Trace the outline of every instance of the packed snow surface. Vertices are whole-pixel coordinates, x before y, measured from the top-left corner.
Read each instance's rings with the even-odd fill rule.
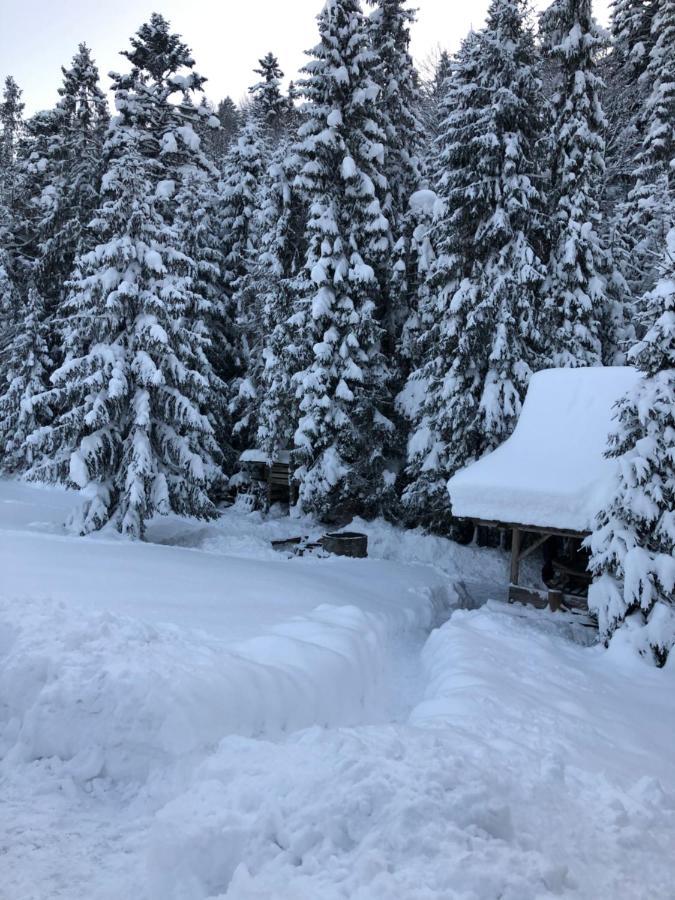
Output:
[[[505,582],[505,556],[377,523],[352,523],[369,534],[369,559],[289,558],[270,549],[270,539],[318,532],[313,522],[226,510],[219,521],[205,525],[172,518],[151,523],[148,543],[130,543],[109,532],[84,539],[68,537],[60,525],[75,500],[70,493],[0,481],[0,897],[4,900],[340,900],[599,900],[672,900],[675,871],[675,665],[656,671],[618,637],[608,652],[593,643],[593,634],[550,613],[529,611],[489,600]]]
[[[556,527],[584,532],[590,530],[594,518],[606,499],[617,462],[604,457],[616,402],[634,386],[640,375],[630,366],[543,370],[532,377],[514,434],[499,448],[457,473],[448,484],[454,515],[527,525]]]

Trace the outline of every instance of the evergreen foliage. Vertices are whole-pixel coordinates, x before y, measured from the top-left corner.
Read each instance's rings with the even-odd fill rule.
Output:
[[[12,76],[8,76],[5,81],[0,109],[0,202],[11,211],[16,194],[15,171],[16,149],[21,136],[24,105],[21,99],[23,93]]]
[[[600,83],[595,71],[595,56],[604,42],[591,12],[591,0],[556,0],[541,17],[541,28],[549,55],[557,64],[556,79],[549,144],[551,148],[551,179],[549,198],[551,221],[548,272],[543,288],[545,316],[546,353],[553,367],[597,366],[604,359],[603,326],[607,321],[609,304],[607,278],[611,271],[610,261],[599,237],[599,196],[604,170],[604,131],[606,123],[599,97]]]
[[[25,471],[33,462],[32,448],[25,440],[37,428],[45,424],[51,416],[51,410],[44,404],[37,408],[33,405],[33,400],[47,389],[49,375],[53,368],[48,346],[48,325],[43,301],[34,283],[31,283],[23,313],[22,328],[16,331],[5,352],[7,363],[4,373],[4,383],[0,388],[4,392],[0,396],[0,464],[3,472],[13,474]]]
[[[270,166],[267,177],[264,203],[261,215],[261,236],[258,263],[254,271],[254,292],[260,298],[262,343],[253,376],[256,393],[257,445],[273,459],[293,445],[294,422],[292,374],[302,369],[307,360],[307,352],[300,342],[294,320],[294,301],[298,286],[298,277],[304,263],[306,250],[305,243],[306,207],[295,184],[300,162],[298,156],[282,147],[278,160]]]
[[[423,381],[423,400],[417,409],[408,448],[407,486],[402,498],[409,517],[420,518],[435,527],[450,527],[446,480],[454,471],[498,445],[509,435],[516,422],[532,368],[536,361],[538,296],[546,270],[538,256],[543,200],[537,187],[536,144],[542,132],[543,101],[532,33],[526,23],[524,3],[492,0],[485,29],[468,37],[454,65],[444,102],[447,115],[438,143],[437,160],[444,173],[439,186],[444,207],[436,223],[438,257],[432,275],[435,309],[434,324],[425,363],[410,379]]]
[[[647,66],[652,45],[652,24],[655,10],[659,0],[613,0],[611,7],[611,29],[614,40],[613,46],[622,66],[628,66],[632,79],[638,79]]]
[[[72,523],[82,534],[110,523],[135,538],[156,512],[214,516],[213,498],[244,448],[257,447],[273,459],[289,450],[302,510],[332,521],[382,513],[446,533],[456,533],[445,483],[451,474],[508,438],[517,420],[531,371],[536,367],[601,365],[629,359],[644,371],[639,390],[621,404],[610,452],[621,460],[621,475],[593,538],[594,600],[606,639],[623,621],[644,625],[644,644],[661,664],[670,645],[673,541],[673,256],[675,215],[675,0],[613,0],[611,38],[596,28],[589,0],[557,0],[542,14],[536,43],[524,0],[491,0],[486,27],[470,33],[455,56],[441,50],[420,79],[408,50],[415,14],[403,0],[367,0],[369,18],[359,0],[327,0],[318,19],[319,37],[299,84],[282,90],[283,73],[272,52],[259,59],[256,82],[239,107],[227,96],[215,110],[205,102],[191,52],[159,14],[143,24],[124,53],[130,72],[112,76],[117,113],[112,122],[89,49],[82,44],[64,74],[56,106],[24,121],[21,91],[8,77],[0,105],[0,468],[81,487],[85,504]]]
[[[619,225],[620,261],[625,274],[635,296],[640,296],[654,287],[662,257],[662,247],[672,223],[672,211],[675,204],[675,182],[672,165],[675,143],[675,4],[670,0],[660,0],[655,6],[651,23],[651,35],[652,43],[646,67],[640,81],[646,94],[641,122],[641,144],[633,169],[634,185],[626,202],[618,208]]]
[[[415,69],[409,51],[410,31],[417,14],[405,7],[405,0],[368,0],[375,8],[370,17],[371,44],[377,59],[374,75],[380,87],[378,102],[384,118],[386,152],[382,169],[387,181],[387,193],[382,206],[396,237],[400,236],[400,219],[406,214],[410,196],[420,188],[422,179],[421,156],[424,139],[423,127],[417,113],[419,103]]]
[[[289,100],[282,94],[280,85],[283,78],[283,73],[275,56],[270,52],[259,60],[259,68],[255,69],[255,73],[261,76],[261,80],[249,88],[249,92],[252,96],[253,104],[252,112],[258,123],[261,131],[270,141],[278,140],[286,127],[289,111]]]
[[[38,113],[27,122],[18,148],[16,168],[20,194],[15,203],[13,230],[16,269],[20,288],[32,277],[44,300],[47,316],[56,318],[65,295],[65,284],[72,271],[75,256],[82,248],[83,234],[98,203],[101,175],[101,153],[109,118],[106,100],[98,84],[98,72],[86,46],[81,44],[69,70],[63,68],[63,84],[59,89],[60,99],[55,108]],[[49,340],[54,352],[55,334]]]
[[[238,445],[243,449],[250,444],[254,427],[250,412],[255,403],[256,394],[251,372],[260,342],[260,299],[254,290],[252,274],[257,259],[259,232],[259,209],[262,182],[265,169],[265,149],[257,120],[253,116],[244,126],[237,141],[233,143],[227,155],[220,191],[220,218],[222,242],[225,317],[234,323],[231,359],[234,365],[229,374],[229,398],[228,407]]]
[[[135,538],[143,535],[146,521],[154,514],[173,512],[207,518],[216,514],[208,492],[216,475],[217,449],[208,417],[212,379],[206,353],[208,338],[204,317],[208,301],[194,290],[198,264],[179,247],[172,176],[203,164],[192,121],[197,112],[189,96],[202,85],[188,49],[160,15],[153,15],[132,40],[132,50],[125,54],[133,65],[130,74],[113,76],[118,113],[104,147],[105,169],[101,203],[92,222],[92,249],[78,257],[65,308],[70,327],[66,335],[67,360],[52,376],[54,388],[38,399],[41,404],[56,403],[60,411],[54,425],[33,434],[31,444],[47,456],[34,467],[33,476],[66,477],[81,490],[86,501],[72,524],[81,534],[99,528],[112,519],[119,530]],[[177,92],[181,102],[171,102]]]
[[[381,170],[386,180],[387,188],[381,200],[382,210],[389,223],[392,244],[402,265],[409,269],[415,265],[414,260],[407,260],[406,256],[412,249],[405,233],[404,220],[407,214],[410,196],[422,186],[422,170],[421,157],[424,140],[422,124],[418,116],[419,103],[415,69],[409,51],[410,29],[417,15],[405,7],[404,0],[369,0],[376,7],[370,17],[371,45],[378,61],[373,74],[380,87],[378,102],[383,121],[385,150]],[[387,290],[388,300],[383,318],[387,333],[386,349],[392,357],[403,324],[414,301],[413,295],[407,288],[408,280],[399,278],[396,265],[391,265],[389,256],[385,261],[385,270],[378,276]],[[392,375],[397,376],[397,367],[392,361]]]
[[[383,149],[386,138],[379,113],[375,55],[370,48],[368,25],[357,0],[328,0],[318,20],[321,40],[306,67],[302,90],[306,101],[299,145],[301,168],[297,182],[308,204],[307,258],[300,282],[296,316],[299,338],[311,357],[307,365],[293,375],[297,404],[296,455],[301,507],[320,515],[336,517],[355,511],[372,513],[382,508],[391,483],[386,469],[387,447],[392,441],[393,425],[388,414],[389,372],[382,352],[383,330],[376,313],[384,306],[383,286],[377,277],[389,250],[389,224],[382,211],[379,198],[386,194],[387,185],[383,170]]]
[[[645,652],[651,650],[658,665],[663,665],[675,641],[675,226],[669,233],[657,285],[644,299],[653,321],[643,339],[631,350],[630,359],[643,373],[635,391],[624,399],[617,410],[615,432],[611,435],[609,455],[619,460],[620,466],[612,498],[598,518],[590,543],[592,552],[591,567],[597,577],[589,596],[589,606],[597,613],[601,633],[606,640],[626,621],[640,630]]]

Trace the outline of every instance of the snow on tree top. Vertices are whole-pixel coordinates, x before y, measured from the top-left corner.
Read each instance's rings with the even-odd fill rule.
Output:
[[[434,212],[435,207],[438,201],[438,196],[434,191],[427,189],[422,189],[413,193],[409,199],[409,208],[419,213],[431,216]]]
[[[520,417],[513,435],[494,451],[456,473],[448,483],[453,515],[501,522],[549,527],[583,532],[591,530],[594,518],[610,491],[618,462],[604,457],[616,402],[636,384],[640,374],[631,367],[594,367],[570,369],[552,369],[539,372],[532,377]]]

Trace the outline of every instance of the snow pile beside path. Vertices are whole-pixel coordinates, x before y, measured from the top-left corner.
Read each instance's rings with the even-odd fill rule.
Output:
[[[200,770],[192,787],[165,807],[157,817],[149,845],[150,900],[375,900],[418,900],[501,897],[505,900],[533,900],[558,894],[569,885],[565,868],[518,841],[499,773],[480,773],[472,760],[457,753],[447,736],[389,727],[332,732],[307,731],[282,745],[228,739]]]
[[[410,722],[425,727],[447,727],[463,729],[478,746],[499,747],[507,762],[510,752],[522,757],[524,751],[539,759],[553,758],[604,774],[613,769],[617,775],[642,771],[645,760],[645,734],[653,756],[649,765],[658,765],[657,775],[675,784],[675,761],[671,755],[675,734],[675,666],[660,672],[629,653],[608,652],[594,641],[594,631],[560,622],[554,613],[492,603],[473,613],[457,610],[449,621],[430,636],[421,655],[428,682],[427,698],[415,708]]]
[[[52,757],[66,764],[68,772],[78,781],[105,778],[144,782],[153,768],[165,766],[182,758],[199,758],[228,734],[274,737],[315,724],[334,726],[372,720],[386,707],[393,641],[433,626],[440,599],[429,589],[426,602],[418,602],[414,608],[394,607],[385,617],[353,607],[320,606],[309,614],[271,627],[267,633],[233,645],[207,633],[148,623],[106,612],[83,612],[60,603],[31,601],[0,603],[0,755],[10,763]]]
[[[192,783],[157,814],[150,841],[150,900],[393,900],[448,900],[452,898],[527,900],[562,897],[578,900],[671,900],[675,838],[675,768],[672,758],[673,720],[673,673],[660,672],[569,641],[563,626],[491,604],[478,611],[458,612],[429,639],[423,656],[429,677],[427,697],[413,712],[409,725],[372,726],[328,732],[314,728],[277,743],[229,738],[194,772]]]
[[[368,553],[370,558],[425,565],[445,574],[459,587],[460,600],[459,605],[471,608],[480,605],[488,599],[505,599],[509,578],[509,554],[501,549],[483,548],[473,545],[461,545],[449,539],[429,534],[420,529],[404,529],[393,525],[382,519],[367,521],[356,518],[348,528],[368,534]],[[522,562],[521,573],[521,583],[538,587],[542,586],[540,577],[541,563],[540,554],[536,553]]]

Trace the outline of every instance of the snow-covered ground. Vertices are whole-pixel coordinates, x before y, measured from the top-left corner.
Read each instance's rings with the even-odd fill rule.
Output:
[[[653,670],[618,642],[607,652],[550,614],[512,608],[495,601],[466,610],[502,593],[507,561],[499,552],[464,547],[379,523],[358,525],[370,533],[369,560],[286,558],[271,549],[270,539],[318,532],[312,523],[229,511],[209,526],[170,518],[152,525],[148,544],[126,542],[109,533],[81,540],[64,535],[61,524],[74,498],[65,492],[0,481],[0,899],[5,900],[202,900],[226,897],[236,900],[369,900],[581,898],[674,898],[675,874],[675,666]]]

